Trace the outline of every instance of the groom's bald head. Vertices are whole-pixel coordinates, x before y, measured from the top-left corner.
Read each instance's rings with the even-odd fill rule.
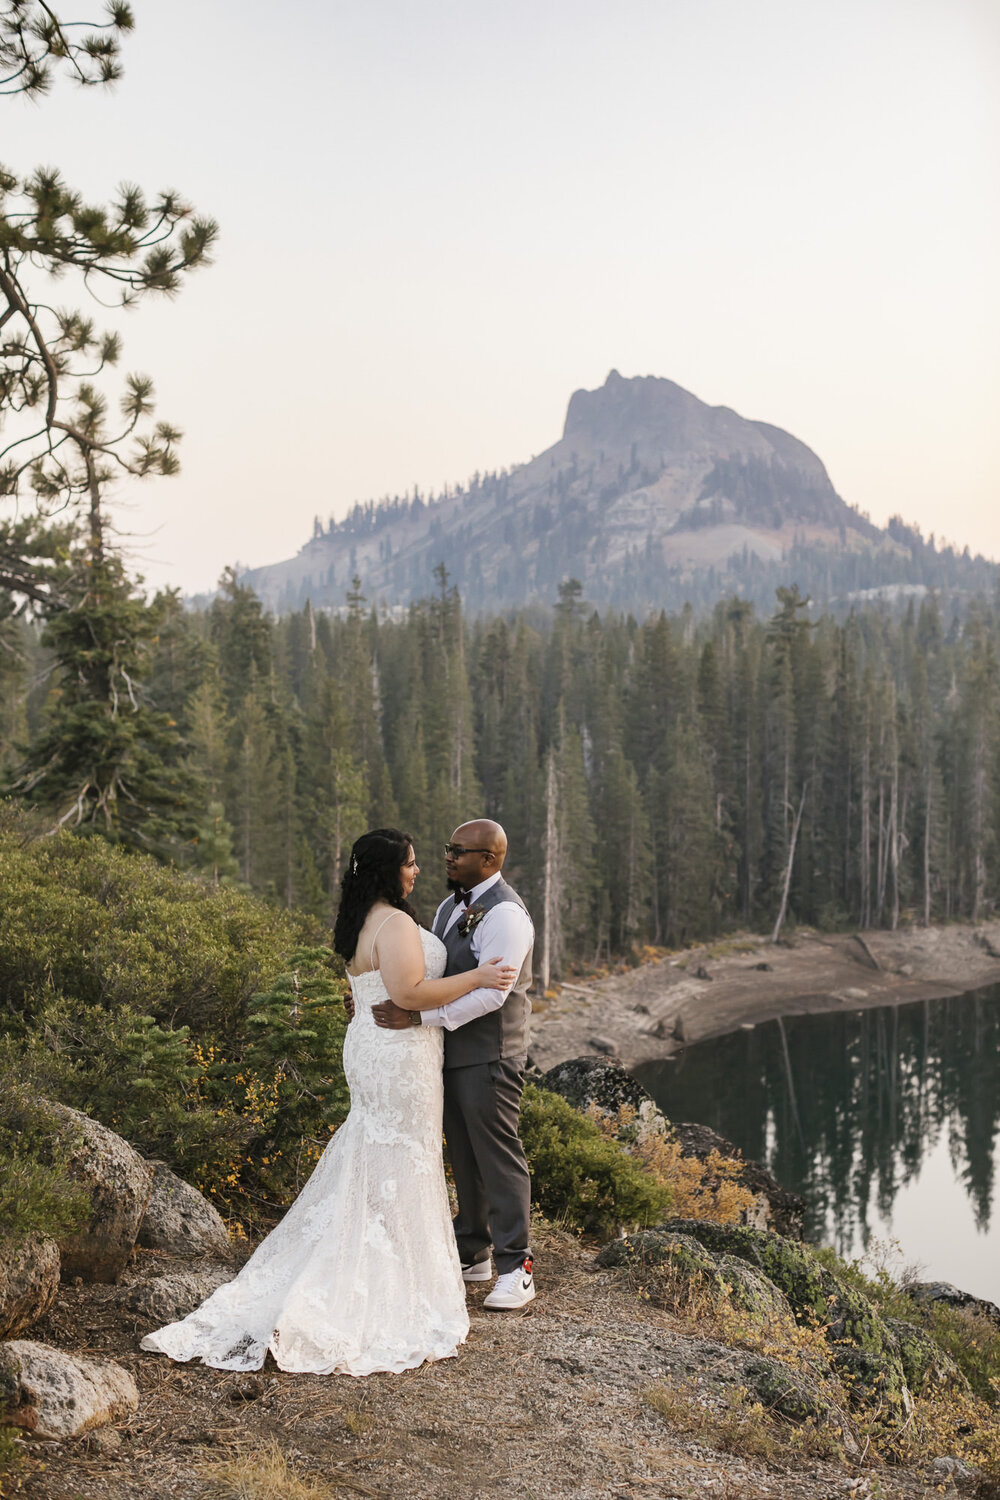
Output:
[[[464,824],[457,828],[452,835],[452,842],[468,848],[475,847],[489,850],[493,856],[493,868],[498,869],[502,867],[507,851],[507,838],[504,830],[499,823],[488,819],[477,819]]]
[[[446,857],[446,871],[450,888],[469,890],[502,869],[507,851],[507,838],[501,824],[489,819],[477,819],[460,825],[452,834]],[[463,851],[460,855],[454,851],[459,848]]]

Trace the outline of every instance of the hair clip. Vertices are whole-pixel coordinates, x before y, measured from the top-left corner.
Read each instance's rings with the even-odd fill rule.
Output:
[[[356,856],[352,863],[352,871],[355,876],[358,871],[358,862]]]

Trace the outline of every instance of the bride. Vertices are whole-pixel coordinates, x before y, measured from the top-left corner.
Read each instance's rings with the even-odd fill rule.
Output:
[[[409,837],[394,829],[376,829],[357,840],[343,877],[333,945],[346,961],[356,1011],[346,1036],[342,1060],[351,1095],[351,1113],[334,1135],[298,1198],[234,1279],[219,1288],[190,1315],[142,1338],[141,1347],[183,1362],[195,1358],[217,1369],[259,1369],[269,1349],[281,1369],[301,1373],[366,1375],[378,1371],[398,1372],[454,1355],[469,1331],[464,1288],[449,1209],[442,1159],[442,1029],[417,1025],[400,1030],[378,1028],[370,1009],[387,998],[413,1012],[449,1003],[476,988],[508,988],[517,975],[495,959],[470,972],[442,979],[447,954],[440,940],[417,924],[408,902],[419,870]]]

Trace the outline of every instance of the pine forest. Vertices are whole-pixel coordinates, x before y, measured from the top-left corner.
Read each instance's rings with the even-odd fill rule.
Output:
[[[590,608],[574,580],[563,583],[553,609],[470,620],[442,565],[426,598],[390,618],[370,610],[358,583],[338,612],[305,609],[274,619],[232,570],[207,609],[189,612],[174,592],[144,604],[121,572],[105,579],[105,602],[55,611],[46,628],[14,616],[3,624],[2,751],[7,793],[36,808],[49,825],[98,833],[331,922],[350,843],[367,827],[396,824],[411,834],[424,872],[415,897],[426,920],[442,891],[442,845],[457,824],[481,813],[501,820],[510,838],[509,874],[535,915],[539,936],[536,964],[544,984],[577,968],[635,960],[644,945],[673,947],[739,927],[781,933],[798,922],[828,930],[984,916],[998,897],[993,851],[998,820],[998,608],[983,601],[962,620],[942,619],[932,596],[896,615],[882,608],[814,620],[796,587],[779,589],[769,619],[735,597],[705,616],[656,614],[642,620]],[[102,630],[116,643],[94,651]]]

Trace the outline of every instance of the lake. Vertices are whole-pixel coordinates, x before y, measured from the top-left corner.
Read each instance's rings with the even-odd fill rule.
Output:
[[[801,1193],[808,1202],[806,1236],[854,1257],[876,1242],[899,1244],[903,1265],[919,1265],[921,1279],[946,1281],[1000,1304],[1000,1217],[995,1206],[997,1142],[1000,1125],[1000,985],[954,998],[866,1010],[788,1017],[692,1046],[670,1061],[648,1062],[632,1070],[669,1118],[706,1124],[769,1168],[780,1183]]]

